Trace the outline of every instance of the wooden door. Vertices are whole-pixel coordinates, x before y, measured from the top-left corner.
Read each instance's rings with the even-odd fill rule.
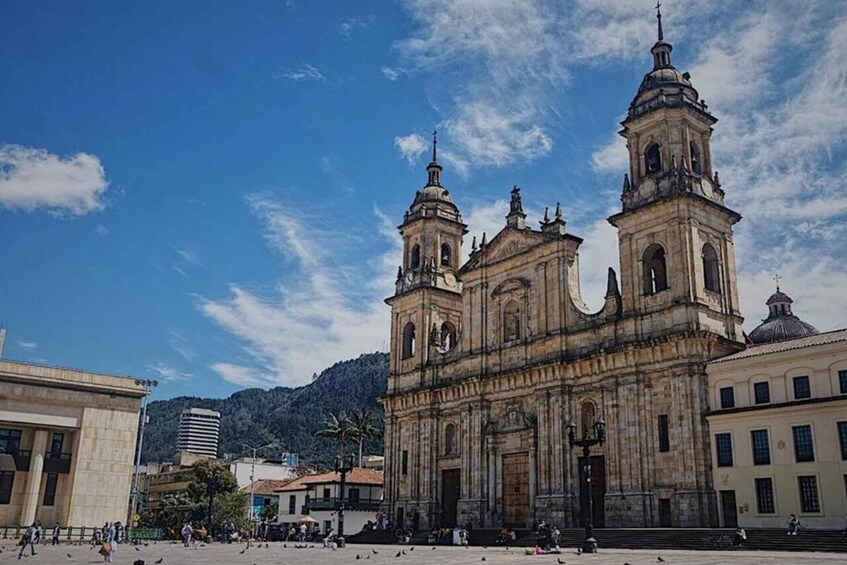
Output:
[[[593,527],[597,528],[601,528],[605,527],[605,505],[606,483],[605,456],[599,455],[590,457],[591,469],[591,497],[593,509]],[[585,505],[587,504],[585,484],[584,467],[584,458],[579,458],[580,504]],[[580,522],[583,527],[585,526],[583,518],[584,514],[580,511]]]
[[[659,498],[658,501],[659,527],[667,528],[672,526],[672,519],[671,500],[666,498]]]
[[[441,504],[442,515],[440,524],[442,528],[451,528],[457,524],[457,509],[460,496],[460,469],[442,470],[442,481]]]
[[[529,461],[527,452],[511,454],[506,454],[502,456],[503,512],[503,519],[505,523],[513,527],[526,527],[529,517]]]
[[[722,490],[720,493],[721,503],[723,518],[723,527],[728,528],[737,528],[738,526],[737,510],[735,492],[734,490]]]

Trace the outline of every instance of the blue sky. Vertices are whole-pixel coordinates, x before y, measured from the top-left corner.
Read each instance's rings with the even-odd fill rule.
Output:
[[[0,136],[0,316],[8,335],[4,357],[158,379],[157,397],[191,394],[222,396],[246,386],[299,385],[333,362],[386,347],[389,325],[383,298],[391,293],[400,250],[395,228],[424,179],[430,133],[437,127],[444,182],[452,191],[473,234],[500,230],[511,185],[520,184],[533,223],[545,207],[562,201],[570,232],[585,238],[581,254],[582,292],[591,306],[600,306],[607,266],[618,266],[615,233],[604,218],[616,209],[626,157],[617,126],[650,64],[649,46],[656,40],[653,2],[638,0],[523,1],[409,0],[394,2],[277,2],[80,2],[6,3],[0,25],[0,103],[5,109]],[[666,0],[663,20],[676,67],[686,71],[717,117],[712,149],[729,204],[745,216],[735,233],[741,298],[748,331],[767,313],[763,303],[773,288],[772,274],[779,272],[800,316],[823,330],[845,327],[847,176],[847,3]]]

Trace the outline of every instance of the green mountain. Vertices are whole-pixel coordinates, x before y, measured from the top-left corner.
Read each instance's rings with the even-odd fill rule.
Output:
[[[167,400],[151,402],[148,407],[149,422],[146,427],[142,455],[142,461],[169,461],[174,454],[180,414],[184,408],[193,407],[212,409],[221,413],[221,431],[219,455],[227,454],[246,455],[244,443],[259,446],[275,441],[283,447],[282,451],[299,453],[301,461],[331,466],[337,451],[337,445],[331,439],[315,437],[315,433],[323,427],[324,420],[332,413],[337,414],[340,410],[369,409],[376,415],[378,428],[382,429],[383,411],[376,398],[386,393],[389,357],[386,353],[362,354],[356,359],[337,363],[317,376],[307,385],[296,388],[279,387],[268,390],[250,389],[240,391],[224,399],[208,399],[192,397],[179,397]],[[364,454],[383,454],[383,440],[379,438],[365,441]]]

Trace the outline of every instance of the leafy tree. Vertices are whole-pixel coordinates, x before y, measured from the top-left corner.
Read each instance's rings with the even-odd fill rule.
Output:
[[[344,460],[346,455],[347,443],[353,439],[355,433],[351,419],[348,417],[345,411],[340,411],[337,416],[333,414],[324,422],[324,428],[314,434],[319,437],[325,437],[333,439],[338,442],[339,448],[339,455],[342,461]]]
[[[381,429],[375,426],[373,411],[368,410],[364,410],[355,409],[350,419],[350,423],[353,433],[352,437],[357,444],[358,450],[358,466],[362,468],[363,450],[363,445],[366,440],[381,436]]]
[[[188,494],[193,503],[200,502],[208,500],[208,486],[210,478],[214,473],[218,476],[217,480],[216,497],[220,495],[238,491],[239,487],[235,477],[228,468],[212,460],[204,460],[196,463],[192,468],[194,476],[187,489]]]
[[[270,522],[274,522],[279,514],[279,503],[272,503],[263,507],[260,512],[259,515],[260,520]]]

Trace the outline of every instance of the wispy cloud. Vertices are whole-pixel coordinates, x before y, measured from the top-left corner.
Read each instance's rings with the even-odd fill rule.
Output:
[[[158,378],[166,382],[177,382],[190,380],[194,378],[194,375],[180,371],[162,362],[155,363],[157,364],[148,365],[148,369],[157,375]]]
[[[103,196],[109,185],[106,179],[104,167],[96,156],[86,153],[63,157],[41,149],[16,145],[0,145],[0,205],[10,209],[20,209],[28,211],[43,209],[57,215],[80,216],[104,208]]]
[[[307,382],[311,375],[337,361],[381,348],[387,339],[389,319],[387,307],[380,301],[393,291],[393,279],[400,255],[395,242],[383,253],[361,255],[353,269],[347,260],[361,248],[356,242],[339,240],[337,229],[322,230],[306,211],[294,209],[267,195],[252,195],[246,201],[262,224],[266,243],[285,260],[288,275],[275,291],[260,294],[235,283],[230,286],[230,297],[223,300],[201,299],[197,305],[205,315],[241,340],[245,351],[254,363],[222,361],[211,366],[223,379],[241,386],[295,385]],[[377,213],[376,227],[382,233],[384,220]],[[378,274],[369,280],[362,280],[365,271]]]
[[[186,262],[196,266],[202,266],[202,262],[201,262],[197,253],[192,249],[185,247],[181,248],[176,248],[175,252]]]
[[[99,224],[94,229],[96,235],[103,237],[104,237],[110,233],[107,227],[103,225]]]
[[[327,79],[325,76],[319,69],[312,65],[308,64],[305,64],[298,69],[287,69],[279,71],[275,74],[275,78],[282,78],[295,81],[312,80],[326,83]]]
[[[390,81],[396,81],[406,72],[404,69],[397,67],[387,67],[383,66],[381,69],[382,74]]]
[[[18,341],[17,343],[19,347],[30,350],[36,349],[38,345],[34,342]]]
[[[394,144],[400,152],[401,155],[410,165],[415,163],[420,156],[427,150],[429,146],[426,140],[419,133],[412,133],[406,136],[399,136],[394,138]]]
[[[345,40],[350,40],[352,37],[355,31],[364,29],[375,23],[376,19],[373,14],[363,17],[351,17],[344,20],[339,26],[339,32]]]
[[[185,360],[191,362],[195,360],[197,356],[195,349],[190,345],[189,341],[181,332],[171,329],[168,333],[168,340],[169,346]]]

